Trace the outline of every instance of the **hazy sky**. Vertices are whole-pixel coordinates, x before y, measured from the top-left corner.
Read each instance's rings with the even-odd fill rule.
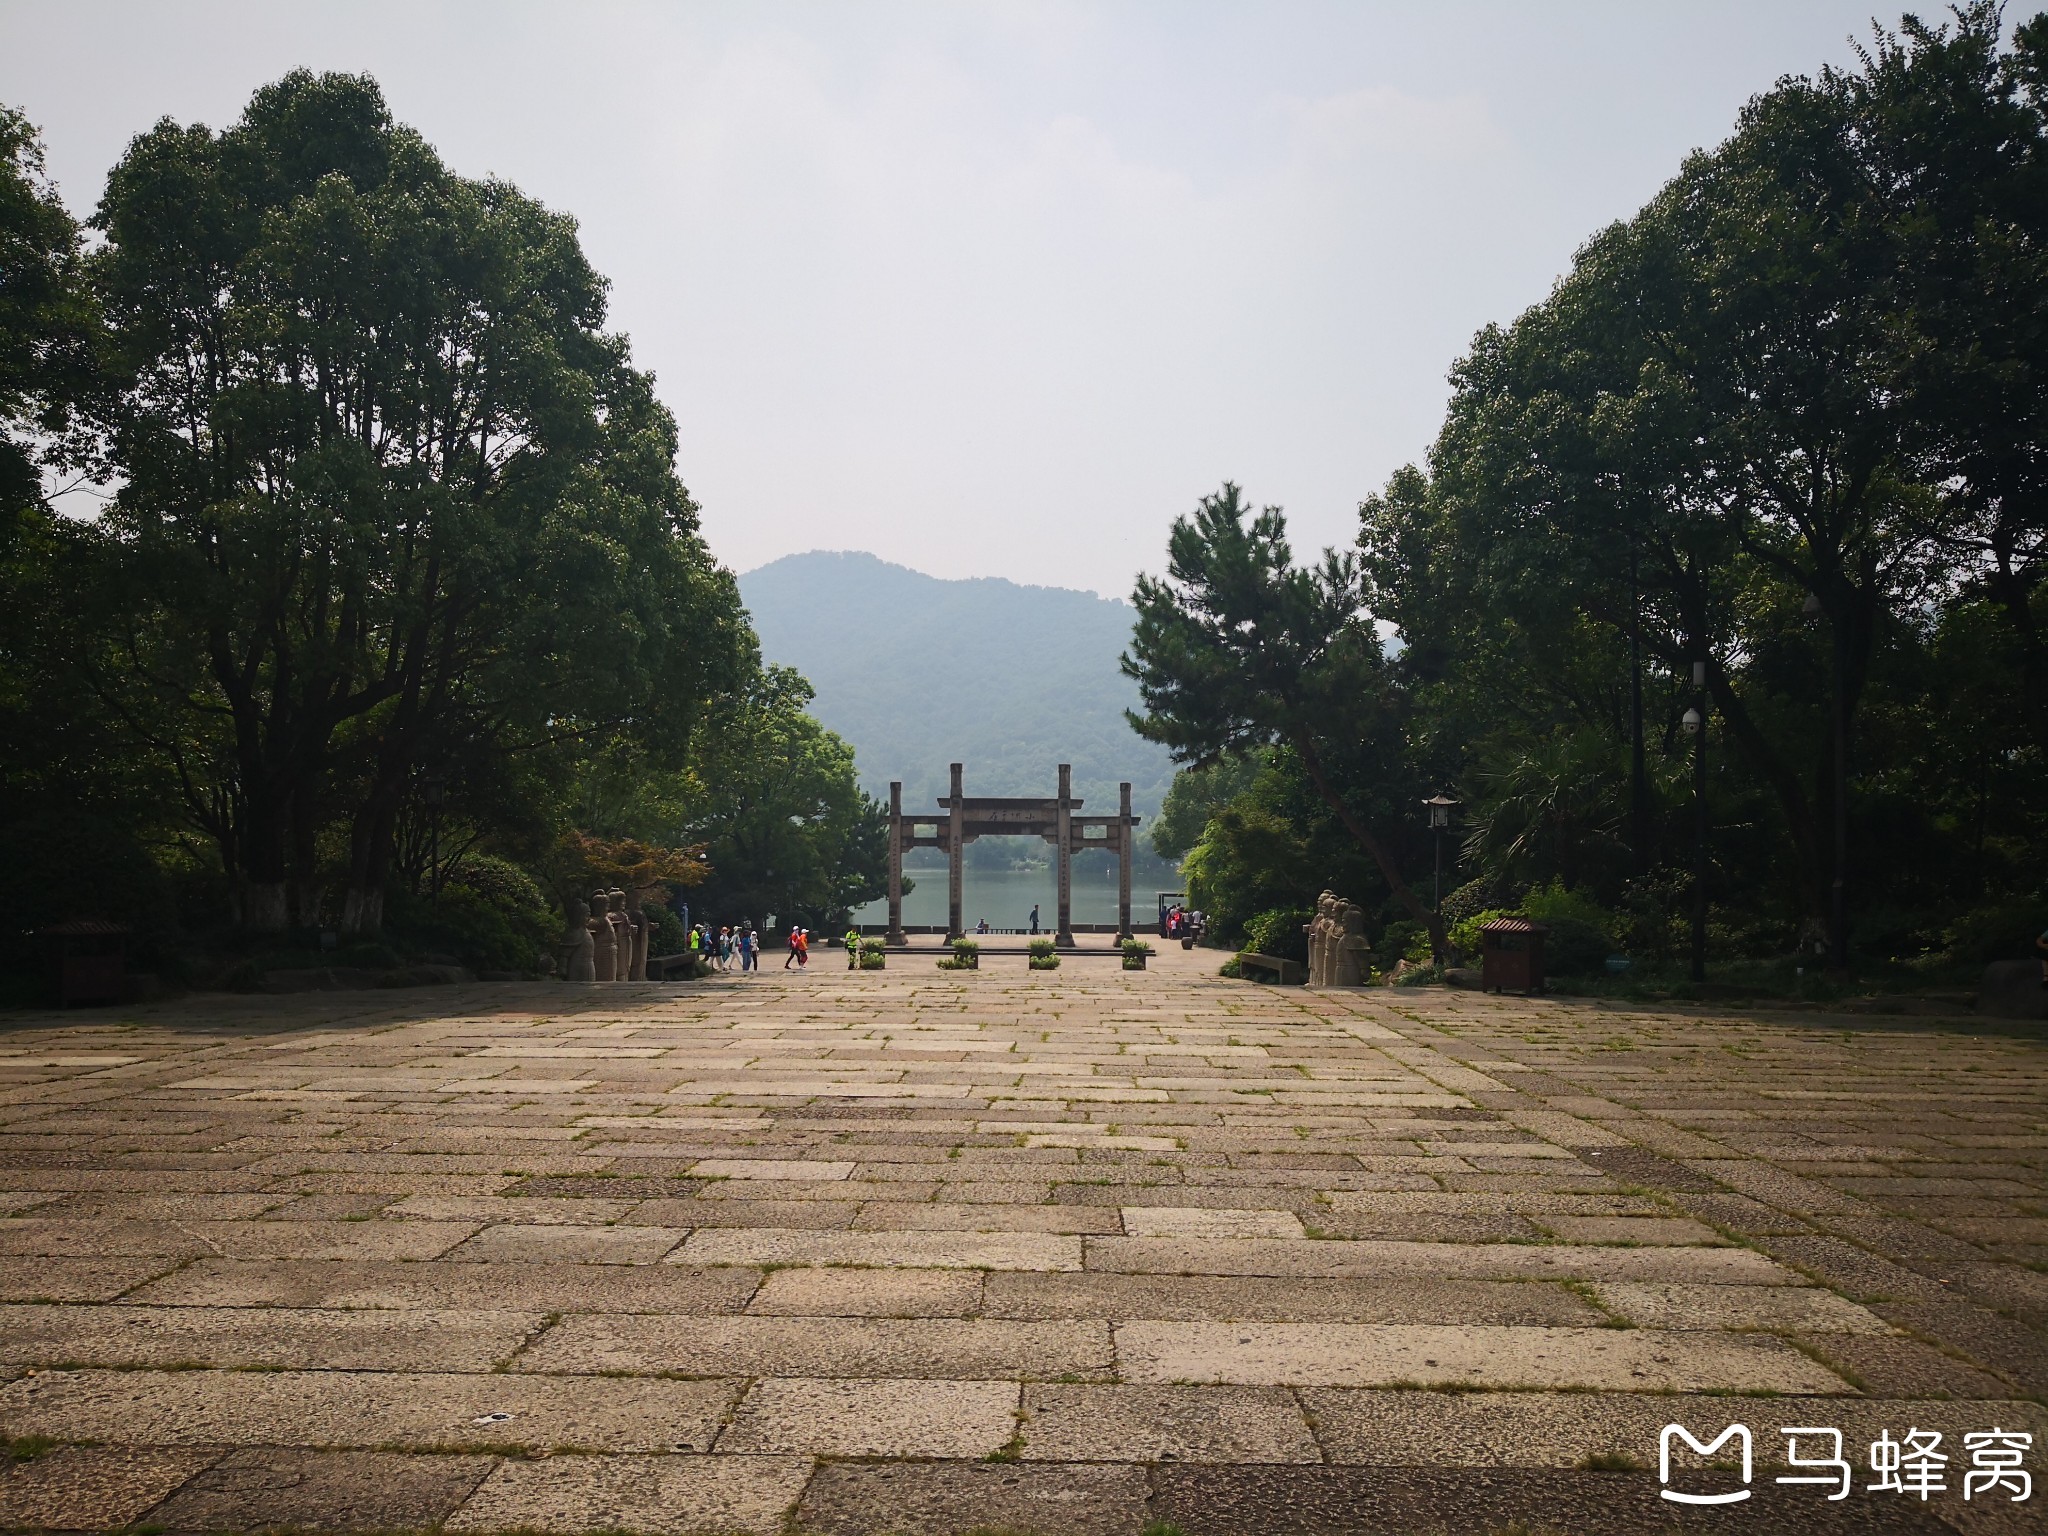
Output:
[[[394,108],[464,174],[497,173],[580,220],[587,251],[613,282],[613,316],[682,425],[681,466],[717,555],[741,571],[806,548],[860,548],[941,576],[995,575],[1122,595],[1136,569],[1159,567],[1169,521],[1227,477],[1288,510],[1299,549],[1350,537],[1358,500],[1426,449],[1440,420],[1447,369],[1477,328],[1537,301],[1589,233],[1640,206],[1691,149],[1722,138],[1743,100],[1782,75],[1850,61],[1849,36],[1867,36],[1871,0],[1472,4],[1165,3],[735,4],[128,3],[0,0],[0,94],[44,128],[52,170],[75,211],[89,211],[126,140],[162,116],[226,125],[256,86],[298,65],[374,73]]]

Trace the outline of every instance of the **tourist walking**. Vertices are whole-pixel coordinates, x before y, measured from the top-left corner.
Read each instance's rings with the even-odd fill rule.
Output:
[[[797,967],[801,970],[807,969],[809,938],[808,929],[793,929],[791,942],[794,948]]]
[[[759,937],[749,920],[742,925],[739,941],[743,972],[758,971],[758,959]]]
[[[800,954],[801,929],[792,925],[789,932],[784,968],[786,970],[791,968],[799,962]]]
[[[1029,915],[1029,934],[1038,935],[1040,931],[1040,907],[1035,903]]]

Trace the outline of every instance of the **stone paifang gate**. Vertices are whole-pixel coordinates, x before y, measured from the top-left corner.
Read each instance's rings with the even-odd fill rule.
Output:
[[[902,922],[903,855],[907,848],[932,847],[947,852],[949,881],[948,936],[963,935],[963,854],[965,845],[982,836],[1037,836],[1055,844],[1057,887],[1056,943],[1066,947],[1074,944],[1071,916],[1071,874],[1073,853],[1096,848],[1115,854],[1118,865],[1118,936],[1131,935],[1131,837],[1139,819],[1131,813],[1131,783],[1120,783],[1117,815],[1088,817],[1075,814],[1084,803],[1071,795],[1071,764],[1057,765],[1057,794],[1049,798],[1018,797],[966,798],[963,792],[963,764],[950,764],[950,796],[938,800],[938,814],[908,814],[903,811],[901,780],[890,784],[890,827],[887,943],[906,943]]]

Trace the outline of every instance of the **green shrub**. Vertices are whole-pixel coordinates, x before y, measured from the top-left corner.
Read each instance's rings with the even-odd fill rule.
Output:
[[[1959,963],[1984,964],[1996,960],[2034,957],[2033,940],[2048,928],[2048,903],[2036,898],[2015,898],[1970,909],[1955,919],[1944,935],[1950,955]]]
[[[951,948],[955,956],[965,956],[978,955],[980,946],[976,940],[965,936],[954,938],[951,942]]]
[[[1441,918],[1447,928],[1458,925],[1488,909],[1500,909],[1505,903],[1505,895],[1491,878],[1481,877],[1461,885],[1444,896],[1440,910]]]
[[[1521,904],[1522,914],[1550,929],[1545,941],[1545,973],[1562,976],[1594,974],[1603,970],[1606,957],[1617,950],[1617,918],[1582,889],[1566,890],[1560,881],[1530,890]]]
[[[650,924],[648,954],[666,956],[684,953],[688,945],[688,935],[678,915],[665,905],[648,905],[642,909]]]
[[[1060,965],[1060,957],[1054,954],[1045,956],[1033,955],[1028,960],[1028,967],[1033,970],[1050,970],[1057,969]]]
[[[1056,939],[1049,937],[1031,939],[1028,944],[1028,952],[1033,959],[1056,957]]]
[[[1447,927],[1447,941],[1459,957],[1470,960],[1480,956],[1483,947],[1482,930],[1486,924],[1505,916],[1520,915],[1504,909],[1488,908],[1472,913]]]
[[[1307,963],[1308,943],[1305,928],[1315,918],[1312,910],[1288,908],[1267,910],[1252,917],[1246,924],[1247,939],[1244,947],[1246,951]]]
[[[1149,955],[1155,952],[1154,946],[1144,940],[1134,937],[1123,939],[1120,946],[1124,955]]]
[[[1220,966],[1218,972],[1219,976],[1228,979],[1242,979],[1242,971],[1238,957],[1234,955]]]
[[[1607,955],[1616,951],[1610,934],[1602,928],[1577,917],[1567,916],[1546,923],[1549,931],[1545,937],[1544,962],[1546,975],[1563,976],[1582,976],[1602,973]]]
[[[1428,964],[1434,959],[1426,925],[1411,919],[1402,919],[1389,924],[1382,934],[1379,946],[1373,951],[1375,967],[1390,972],[1404,959],[1416,964]]]
[[[533,877],[512,861],[487,853],[468,853],[449,871],[444,888],[458,886],[474,892],[494,908],[508,915],[551,911],[551,904]]]
[[[466,885],[447,886],[438,898],[416,897],[401,889],[386,894],[386,935],[401,947],[416,954],[447,952],[472,969],[530,971],[538,965],[540,941],[532,931],[522,932],[512,919]]]

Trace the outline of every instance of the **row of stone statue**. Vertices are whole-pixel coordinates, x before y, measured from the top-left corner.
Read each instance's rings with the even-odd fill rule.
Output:
[[[564,940],[570,951],[566,976],[570,982],[646,981],[651,922],[640,909],[639,898],[617,888],[594,893],[588,904],[573,898],[568,902],[568,930]]]
[[[1305,928],[1309,950],[1308,985],[1312,987],[1357,986],[1365,983],[1371,949],[1364,932],[1364,912],[1358,905],[1325,890],[1318,899],[1314,918]]]

